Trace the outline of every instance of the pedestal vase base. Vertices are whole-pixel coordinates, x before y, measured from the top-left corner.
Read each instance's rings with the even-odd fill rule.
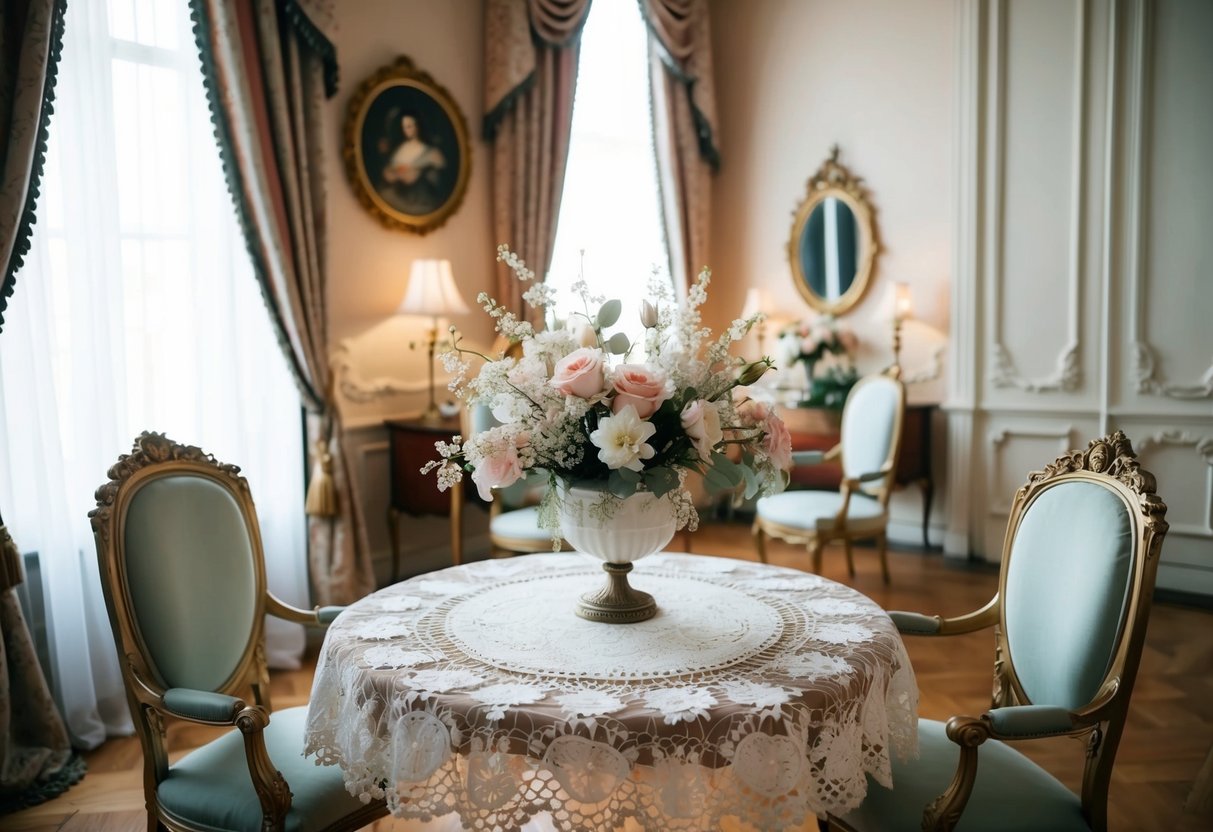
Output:
[[[649,594],[632,588],[628,582],[627,575],[633,568],[632,563],[617,563],[603,562],[603,568],[607,575],[606,584],[601,589],[582,595],[575,614],[586,620],[615,624],[634,623],[650,619],[657,614],[657,606],[653,597]]]

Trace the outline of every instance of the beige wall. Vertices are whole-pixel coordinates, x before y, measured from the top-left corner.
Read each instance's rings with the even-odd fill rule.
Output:
[[[945,377],[935,358],[946,360],[953,227],[954,3],[949,0],[907,3],[902,0],[866,0],[844,3],[821,0],[765,0],[759,3],[713,0],[711,6],[722,162],[714,187],[711,259],[714,281],[706,317],[715,328],[740,313],[747,286],[766,286],[782,320],[807,316],[811,311],[794,286],[786,253],[793,211],[805,195],[806,183],[837,143],[841,161],[866,181],[883,247],[867,295],[844,320],[862,339],[858,362],[862,371],[876,371],[890,362],[893,282],[909,282],[918,319],[904,330],[903,362],[908,376],[937,375],[908,387],[911,401],[941,402],[945,396]],[[921,496],[915,491],[894,495],[890,533],[896,540],[913,544],[921,541]],[[939,544],[943,533],[943,417],[936,419],[934,476],[937,487],[931,542]]]
[[[838,143],[842,162],[867,181],[883,245],[874,278],[863,301],[846,319],[864,341],[863,365],[874,370],[888,360],[893,281],[909,282],[918,317],[943,333],[948,329],[953,183],[952,145],[954,32],[952,0],[866,0],[842,3],[825,0],[765,0],[759,3],[713,0],[711,8],[723,164],[715,181],[711,257],[715,279],[709,314],[714,325],[739,313],[747,285],[767,286],[782,315],[799,317],[811,312],[793,286],[786,250],[793,211],[804,196],[806,181]],[[940,400],[941,390],[921,391],[923,398]]]
[[[336,40],[341,72],[338,94],[329,102],[326,156],[329,199],[329,319],[333,343],[347,338],[353,365],[360,380],[390,379],[416,388],[415,392],[362,403],[341,399],[347,425],[375,425],[385,417],[418,411],[425,403],[426,359],[424,349],[409,350],[409,341],[424,339],[425,320],[393,316],[405,290],[410,262],[419,257],[449,258],[463,297],[472,306],[479,291],[490,291],[495,246],[491,236],[487,147],[480,139],[482,100],[483,11],[480,0],[437,3],[424,0],[346,0],[339,6],[339,29]],[[467,120],[472,141],[471,178],[461,207],[442,227],[423,236],[385,228],[357,200],[345,172],[342,156],[347,104],[361,83],[378,68],[389,63],[404,54],[448,90]],[[490,332],[485,314],[474,312],[453,322],[483,340]]]
[[[333,345],[344,340],[353,372],[343,376],[347,382],[366,387],[383,380],[410,392],[360,402],[338,394],[348,433],[348,444],[373,557],[381,579],[386,580],[390,553],[385,517],[389,492],[388,445],[382,419],[416,414],[426,403],[426,354],[424,348],[410,350],[410,342],[424,340],[426,320],[393,315],[405,291],[410,263],[418,257],[450,258],[461,293],[473,312],[453,322],[482,343],[492,334],[485,315],[473,307],[477,293],[490,290],[495,251],[491,230],[487,146],[479,139],[482,115],[483,8],[480,0],[429,1],[416,0],[343,0],[338,7],[339,25],[336,41],[341,73],[338,93],[328,104],[326,142],[329,224],[329,324]],[[391,62],[405,54],[449,91],[467,120],[472,141],[471,178],[461,207],[442,227],[424,236],[384,228],[357,200],[343,167],[342,152],[347,104],[359,85],[378,68]],[[443,518],[402,519],[403,570],[410,573],[446,565],[447,526]],[[468,520],[469,548],[475,549],[483,517]]]

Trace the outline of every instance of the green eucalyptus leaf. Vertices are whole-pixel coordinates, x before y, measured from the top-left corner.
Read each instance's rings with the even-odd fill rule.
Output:
[[[596,324],[599,329],[604,329],[614,325],[618,320],[621,314],[622,306],[620,299],[613,299],[605,302],[600,309],[597,316]]]
[[[645,473],[644,481],[647,488],[656,496],[661,497],[678,487],[678,475],[674,470],[668,467],[659,467],[651,469]]]
[[[711,467],[726,477],[735,484],[741,482],[741,465],[731,460],[721,452],[717,451],[713,451],[711,458]]]
[[[642,474],[629,468],[620,468],[612,473],[616,474],[625,481],[628,482],[637,484],[641,482],[642,478]]]
[[[748,500],[756,496],[760,488],[760,482],[754,470],[749,465],[743,465],[741,468],[745,483],[744,499]]]
[[[730,491],[734,489],[736,484],[727,478],[714,468],[709,468],[704,477],[704,483],[709,492],[713,494],[725,491]]]
[[[607,488],[610,493],[619,498],[626,498],[636,493],[638,481],[628,480],[621,472],[629,469],[612,470],[608,478],[608,484]]]
[[[622,333],[616,333],[609,338],[606,344],[607,349],[611,354],[620,355],[625,354],[630,348],[630,342],[626,334]]]

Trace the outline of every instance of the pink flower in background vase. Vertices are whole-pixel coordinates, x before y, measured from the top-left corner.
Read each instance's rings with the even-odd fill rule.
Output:
[[[618,414],[625,406],[632,405],[641,419],[648,419],[670,396],[669,384],[663,372],[649,365],[643,364],[624,364],[615,369],[613,383],[616,395],[612,402],[612,412]]]
[[[769,404],[751,399],[743,403],[738,413],[745,422],[763,431],[762,447],[774,466],[782,470],[789,470],[792,466],[792,457],[791,438],[788,429]]]
[[[601,350],[589,347],[582,347],[571,352],[556,363],[550,383],[555,388],[564,394],[588,399],[602,392],[604,388],[604,357]]]

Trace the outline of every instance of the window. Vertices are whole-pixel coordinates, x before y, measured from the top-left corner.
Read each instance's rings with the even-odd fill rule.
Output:
[[[0,508],[21,549],[40,553],[51,644],[51,676],[76,745],[92,746],[122,727],[128,718],[98,580],[94,545],[87,515],[108,469],[141,430],[156,430],[241,466],[256,499],[271,586],[283,599],[306,606],[306,541],[303,511],[303,444],[299,397],[276,339],[240,234],[215,142],[186,0],[112,0],[70,3],[36,224],[0,341]],[[281,666],[297,662],[304,636],[298,625],[269,630],[269,652]]]
[[[619,323],[635,344],[639,342],[638,300],[647,297],[646,286],[655,266],[668,279],[668,256],[660,212],[656,160],[653,146],[646,27],[636,2],[593,3],[583,31],[569,154],[552,261],[547,280],[558,289],[556,311],[561,318],[582,308],[569,289],[582,272],[584,250],[584,275],[592,293],[622,300],[625,308]]]

